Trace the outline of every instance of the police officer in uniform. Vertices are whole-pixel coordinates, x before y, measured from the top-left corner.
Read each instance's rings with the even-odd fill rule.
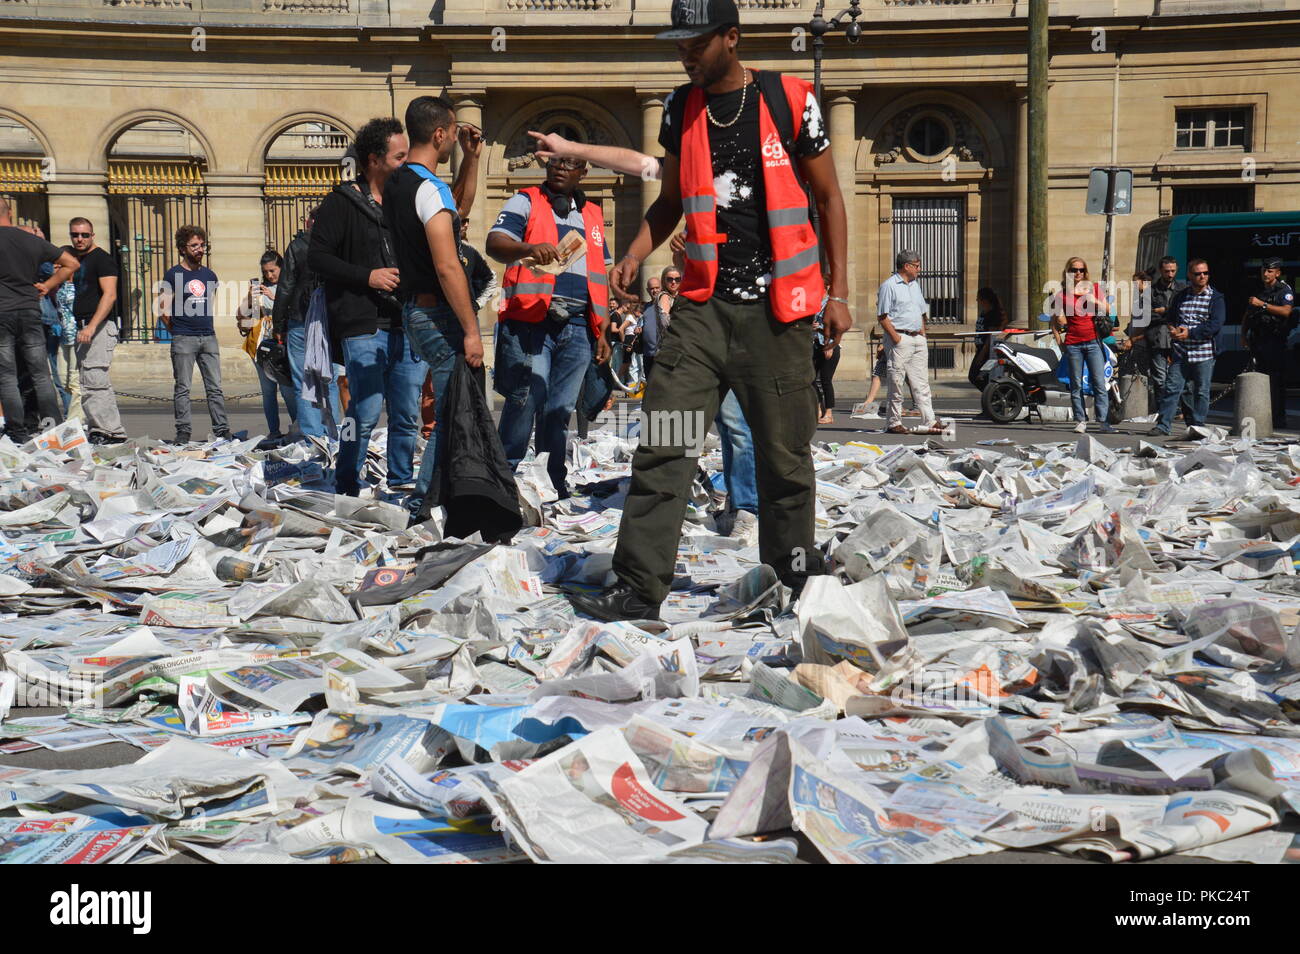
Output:
[[[1286,428],[1286,340],[1295,323],[1293,312],[1296,303],[1293,289],[1281,279],[1282,259],[1271,256],[1263,261],[1261,270],[1262,286],[1248,300],[1248,307],[1244,315],[1242,331],[1245,344],[1255,361],[1256,369],[1270,376],[1273,427]]]

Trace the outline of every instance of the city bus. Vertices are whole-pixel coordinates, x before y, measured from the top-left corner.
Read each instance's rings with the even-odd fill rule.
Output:
[[[1282,278],[1294,287],[1300,278],[1300,211],[1278,212],[1193,214],[1164,217],[1146,223],[1139,232],[1135,270],[1148,270],[1157,278],[1159,260],[1169,254],[1179,262],[1178,280],[1187,281],[1186,268],[1190,258],[1205,258],[1210,268],[1210,285],[1225,294],[1227,314],[1225,326],[1218,339],[1218,354],[1213,376],[1215,381],[1229,382],[1245,369],[1248,358],[1241,340],[1241,323],[1248,301],[1260,283],[1260,269],[1264,258],[1276,256],[1284,261]],[[1296,380],[1297,336],[1294,332],[1287,346],[1293,362],[1288,378]]]

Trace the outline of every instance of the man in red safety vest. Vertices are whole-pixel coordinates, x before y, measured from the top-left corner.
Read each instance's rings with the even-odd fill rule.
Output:
[[[553,158],[548,162],[545,183],[523,189],[506,202],[487,238],[486,251],[499,262],[510,264],[502,284],[503,297],[496,337],[494,387],[506,399],[498,429],[508,462],[515,469],[527,453],[530,437],[536,434],[535,452],[548,454],[548,474],[560,497],[566,497],[566,435],[591,359],[608,360],[609,347],[604,335],[609,322],[607,270],[612,261],[604,236],[604,218],[600,203],[586,198],[579,186],[587,166],[580,160]],[[565,245],[572,245],[576,253],[558,275],[540,268],[557,262]]]
[[[603,620],[656,618],[673,579],[678,541],[703,438],[727,390],[734,391],[753,431],[759,503],[759,558],[798,592],[807,576],[824,571],[814,538],[815,484],[810,445],[818,413],[812,358],[812,318],[828,297],[824,320],[828,356],[852,323],[847,304],[846,218],[825,128],[811,85],[795,77],[748,69],[738,60],[739,16],[734,0],[673,0],[671,29],[659,37],[674,40],[690,81],[667,99],[660,133],[662,186],[629,250],[610,275],[615,294],[628,295],[642,261],[671,235],[684,213],[687,229],[683,283],[643,406],[644,417],[613,564],[618,583],[601,594],[570,596],[577,610]],[[826,290],[805,185],[816,200],[832,287]]]

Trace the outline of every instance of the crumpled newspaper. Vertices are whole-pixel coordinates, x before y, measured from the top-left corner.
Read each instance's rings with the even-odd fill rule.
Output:
[[[1213,429],[1197,445],[1108,449],[1086,436],[1071,443],[877,446],[866,441],[817,447],[816,539],[832,570],[793,598],[752,546],[717,533],[721,460],[715,443],[699,458],[671,592],[659,621],[605,624],[576,616],[564,594],[608,584],[636,435],[607,425],[572,445],[568,464],[575,495],[559,501],[540,456],[520,467],[520,493],[531,522],[509,546],[443,538],[441,514],[415,528],[379,488],[356,500],[331,493],[332,446],[318,440],[257,452],[255,439],[179,450],[146,439],[93,450],[72,422],[19,447],[0,438],[0,852],[0,861],[157,861],[182,852],[214,863],[513,862],[794,863],[802,846],[832,862],[916,864],[1011,850],[1053,851],[1115,862],[1179,852],[1226,861],[1276,862],[1297,846],[1280,824],[1300,806],[1300,576],[1300,449],[1282,442],[1235,441]],[[102,744],[141,751],[94,772],[30,768],[25,751],[73,751]],[[382,458],[372,443],[366,473],[382,482]]]

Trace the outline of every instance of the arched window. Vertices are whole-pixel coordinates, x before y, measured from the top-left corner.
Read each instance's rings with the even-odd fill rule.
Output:
[[[10,203],[15,225],[41,228],[48,239],[51,234],[45,185],[54,175],[53,158],[47,156],[35,134],[23,122],[0,115],[0,195]],[[52,241],[61,241],[57,236]]]
[[[198,140],[184,127],[166,119],[140,121],[119,134],[108,149],[110,238],[107,248],[116,258],[119,269],[118,312],[122,341],[169,341],[170,335],[152,312],[153,291],[176,257],[174,234],[181,225],[192,224],[208,229],[208,215],[205,176],[207,159]]]
[[[342,178],[342,161],[353,137],[347,132],[325,121],[307,121],[290,126],[277,135],[269,145],[265,156],[264,205],[265,236],[266,246],[283,254],[292,238],[304,227],[308,215]]]

